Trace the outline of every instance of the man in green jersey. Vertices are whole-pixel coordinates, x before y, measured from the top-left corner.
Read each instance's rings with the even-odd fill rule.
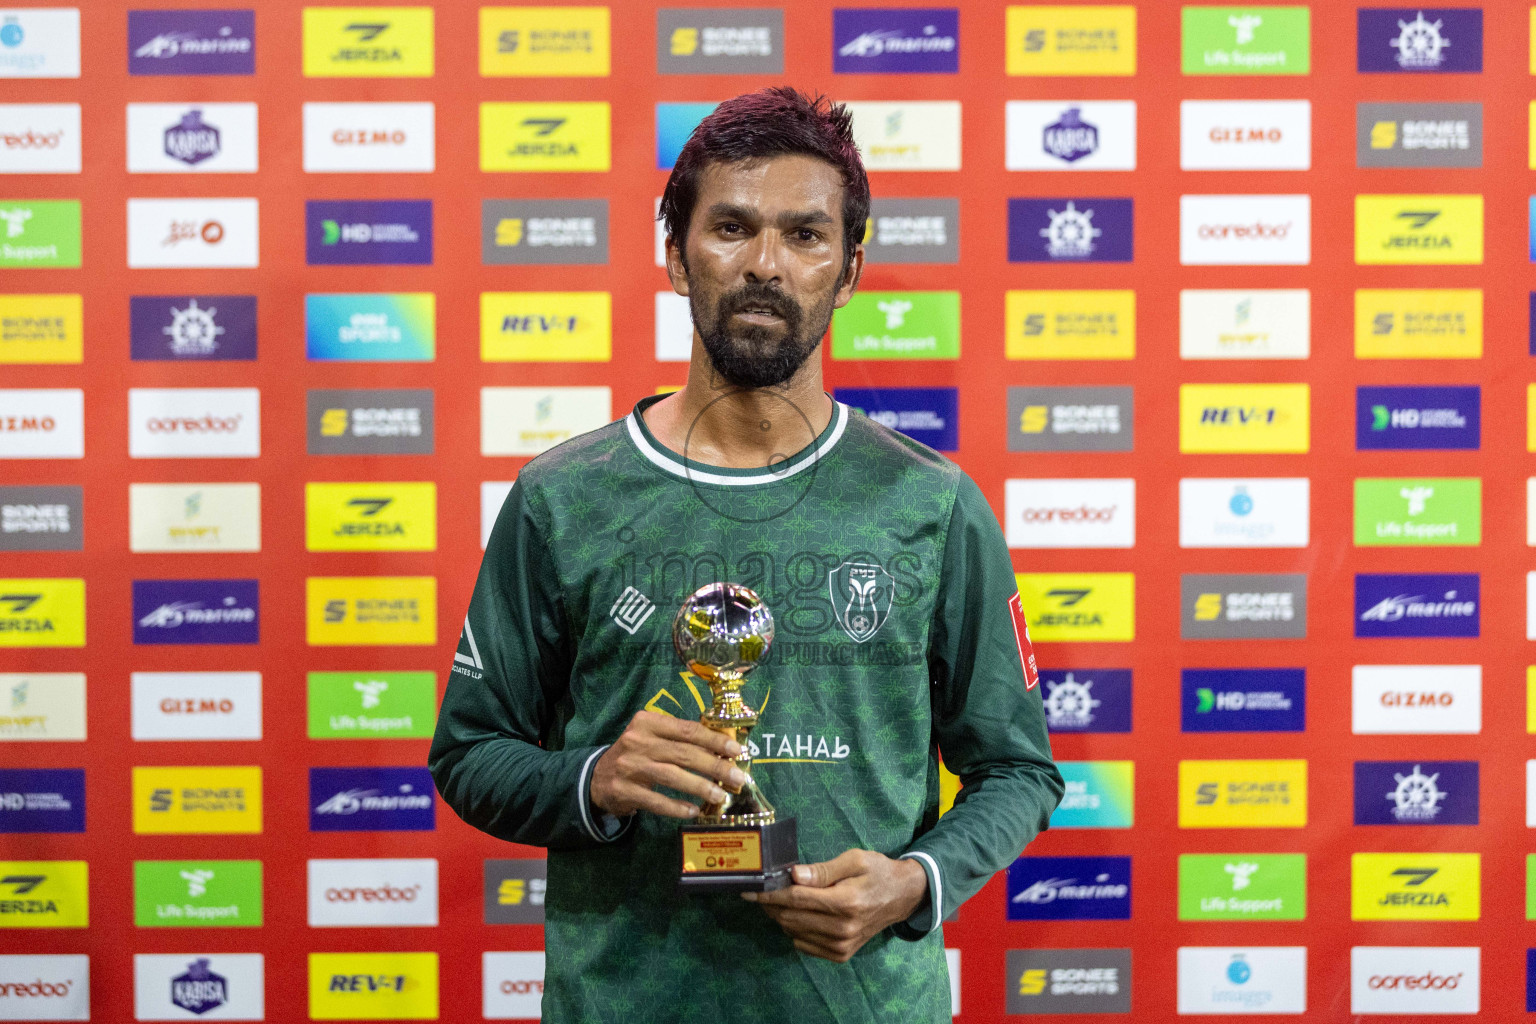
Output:
[[[834,309],[849,301],[861,273],[870,192],[845,108],[780,87],[726,101],[698,126],[677,161],[662,201],[670,282],[690,303],[695,330],[687,384],[673,395],[642,398],[625,418],[561,444],[524,465],[496,523],[475,585],[429,757],[440,794],[466,822],[504,840],[549,848],[543,1020],[745,1024],[948,1020],[950,1003],[940,923],[1044,829],[1064,787],[1051,758],[1033,660],[1004,535],[976,484],[946,457],[847,408],[823,391],[818,347]],[[762,712],[751,741],[755,775],[782,815],[798,819],[800,864],[789,887],[767,894],[679,895],[678,825],[734,785],[735,744],[697,723],[709,691],[682,668],[669,642],[672,617],[690,592],[718,580],[752,587],[774,614],[777,639],[746,689]],[[939,754],[964,784],[952,809],[939,819]]]

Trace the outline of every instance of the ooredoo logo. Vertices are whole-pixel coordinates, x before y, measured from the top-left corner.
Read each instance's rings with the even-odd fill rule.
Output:
[[[88,955],[0,955],[0,1020],[88,1020],[90,999],[89,960]]]
[[[308,919],[311,927],[434,926],[438,923],[438,865],[436,859],[363,859],[329,860],[316,859],[308,861]]]
[[[1476,1014],[1480,1007],[1480,949],[1476,947],[1357,946],[1351,949],[1351,1014]]]
[[[138,458],[256,457],[260,455],[260,392],[253,388],[229,388],[225,389],[129,389],[130,434],[129,447],[131,457]]]
[[[1310,261],[1310,195],[1185,195],[1180,197],[1180,263],[1187,265],[1307,265]]]
[[[1135,481],[1131,479],[1017,479],[1004,482],[1008,546],[1024,548],[1129,548],[1135,544]]]
[[[1292,222],[1269,224],[1260,221],[1256,221],[1251,224],[1201,224],[1198,228],[1198,236],[1203,239],[1282,239],[1287,238],[1292,227]]]
[[[81,106],[73,103],[54,104],[0,104],[0,173],[79,173],[81,169]]]
[[[483,980],[482,1017],[491,1020],[537,1019],[540,1014],[545,974],[545,952],[486,952],[482,954],[482,974]]]

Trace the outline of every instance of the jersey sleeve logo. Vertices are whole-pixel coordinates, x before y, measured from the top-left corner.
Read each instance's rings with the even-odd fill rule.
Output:
[[[458,648],[455,653],[452,671],[465,675],[477,681],[484,677],[484,667],[468,617],[466,617]]]
[[[1026,680],[1026,690],[1032,690],[1038,685],[1039,679],[1038,670],[1028,631],[1026,618],[1019,593],[1015,593],[1007,602],[1014,629],[1016,641]]]

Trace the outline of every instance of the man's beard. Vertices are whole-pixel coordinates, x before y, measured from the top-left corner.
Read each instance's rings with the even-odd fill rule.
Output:
[[[729,384],[746,389],[772,387],[790,379],[815,352],[830,323],[834,294],[808,312],[779,289],[760,284],[749,284],[721,295],[710,317],[708,307],[690,296],[690,313],[715,371]],[[773,342],[778,328],[756,325],[731,325],[732,314],[753,308],[770,311],[783,320],[782,341]]]

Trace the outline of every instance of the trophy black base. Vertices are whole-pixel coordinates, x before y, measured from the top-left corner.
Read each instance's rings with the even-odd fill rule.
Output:
[[[773,891],[789,885],[791,869],[798,861],[797,823],[793,817],[764,825],[684,825],[680,830],[680,866],[679,891],[686,893]]]

